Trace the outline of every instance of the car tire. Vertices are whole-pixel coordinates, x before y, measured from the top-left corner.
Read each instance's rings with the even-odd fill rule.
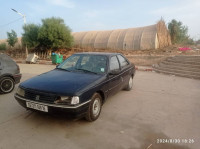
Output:
[[[12,92],[15,86],[15,82],[14,81],[11,77],[4,77],[0,79],[0,92],[6,94],[4,93],[8,93]]]
[[[102,97],[99,95],[101,94],[95,93],[92,97],[88,110],[85,117],[87,121],[92,122],[98,119],[99,116],[101,112],[102,106]]]
[[[125,90],[130,91],[132,89],[133,85],[133,78],[134,77],[130,76],[128,83],[125,88]]]

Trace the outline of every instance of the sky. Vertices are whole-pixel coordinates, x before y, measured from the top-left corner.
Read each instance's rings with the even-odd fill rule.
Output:
[[[122,29],[146,26],[156,24],[162,17],[166,23],[170,22],[173,19],[180,21],[189,28],[189,35],[196,40],[200,38],[200,1],[198,0],[131,0],[5,0],[0,0],[0,39],[4,39],[7,38],[7,32],[9,32],[13,29],[17,34],[20,37],[23,32],[22,26],[24,25],[23,19],[20,15],[10,9],[12,8],[23,14],[25,14],[27,23],[41,24],[41,20],[46,18],[55,17],[59,17],[64,19],[66,25],[71,28],[72,32],[76,32],[98,30],[105,30]]]

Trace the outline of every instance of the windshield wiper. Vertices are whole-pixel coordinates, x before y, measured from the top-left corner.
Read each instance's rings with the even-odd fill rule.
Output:
[[[80,70],[86,72],[93,73],[94,74],[98,74],[98,73],[84,69],[77,69],[76,67],[76,70]]]

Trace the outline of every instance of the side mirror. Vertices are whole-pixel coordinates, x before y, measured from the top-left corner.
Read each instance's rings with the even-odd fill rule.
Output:
[[[109,75],[116,75],[120,73],[120,70],[113,70],[109,72]]]

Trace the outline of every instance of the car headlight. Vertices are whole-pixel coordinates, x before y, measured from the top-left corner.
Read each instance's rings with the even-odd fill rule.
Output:
[[[79,103],[79,97],[77,96],[70,97],[68,96],[60,96],[57,98],[58,99],[53,102],[56,104],[64,104],[71,105],[69,104],[74,105]]]
[[[73,96],[71,100],[71,104],[74,105],[79,103],[80,101],[79,102],[79,97],[77,96]]]
[[[24,89],[20,88],[19,86],[16,93],[21,96],[24,97],[25,95],[25,93]]]

